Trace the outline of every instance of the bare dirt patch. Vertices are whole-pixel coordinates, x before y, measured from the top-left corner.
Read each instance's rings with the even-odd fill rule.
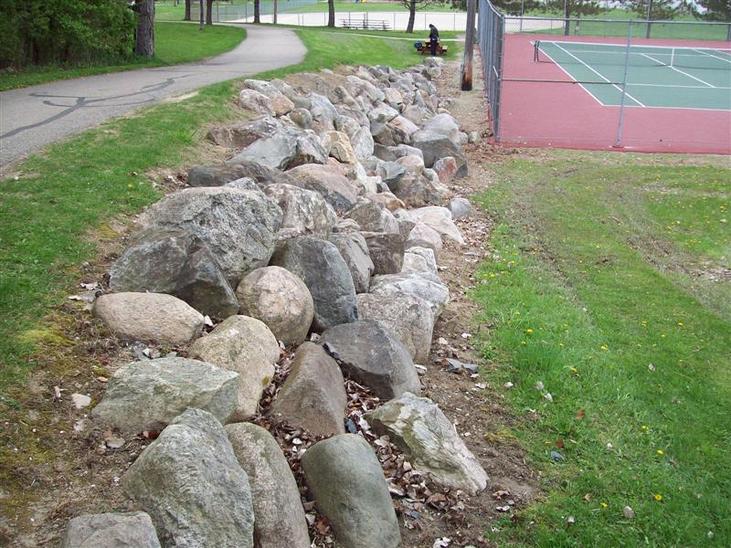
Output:
[[[86,263],[70,276],[76,281],[68,290],[83,298],[76,300],[67,299],[48,316],[35,335],[41,347],[32,359],[34,371],[26,383],[0,398],[0,508],[0,546],[57,545],[69,519],[81,514],[135,509],[120,489],[119,480],[156,433],[121,440],[88,419],[89,410],[102,399],[107,380],[119,366],[144,357],[157,357],[173,352],[184,356],[186,349],[124,343],[111,336],[89,313],[89,294],[104,289],[106,271],[121,249],[131,219],[117,219],[90,236],[99,246],[100,254],[94,264]],[[390,443],[365,433],[380,458],[390,485],[401,525],[404,547],[432,547],[437,539],[451,538],[450,546],[486,545],[483,535],[495,519],[507,516],[536,497],[538,476],[526,463],[521,447],[503,432],[516,421],[503,404],[502,395],[489,382],[490,364],[483,364],[471,341],[490,327],[478,323],[479,310],[466,295],[473,285],[475,268],[489,255],[487,244],[492,223],[477,207],[469,218],[458,222],[468,244],[461,247],[447,243],[440,257],[440,275],[450,288],[452,299],[436,326],[430,360],[422,377],[425,395],[438,403],[491,477],[490,487],[476,498],[442,489],[412,473],[404,456]],[[485,141],[486,113],[480,78],[475,78],[475,92],[459,93],[458,63],[451,63],[438,82],[441,95],[455,97],[450,109],[466,131],[478,131],[484,138],[466,148],[472,174],[452,185],[455,194],[470,198],[490,184],[489,165],[512,151],[496,150]],[[291,463],[300,484],[312,536],[320,547],[332,545],[328,522],[318,515],[303,483],[294,448],[317,441],[306,433],[268,424],[263,414],[255,420],[271,429]],[[349,380],[351,403],[348,413],[357,431],[363,411],[373,405],[372,395]],[[160,170],[149,175],[163,193],[178,190],[185,180],[182,170]],[[482,373],[477,377],[446,372],[446,357],[481,365]],[[270,398],[286,376],[287,351],[281,361],[280,374],[268,391]],[[70,398],[75,393],[91,396],[91,406],[78,410]],[[209,146],[202,154],[213,161],[222,159],[223,151]]]

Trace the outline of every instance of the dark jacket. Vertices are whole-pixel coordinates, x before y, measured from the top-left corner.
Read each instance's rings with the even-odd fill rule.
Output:
[[[439,39],[439,33],[436,27],[432,26],[431,28],[429,37],[430,41],[438,41]]]

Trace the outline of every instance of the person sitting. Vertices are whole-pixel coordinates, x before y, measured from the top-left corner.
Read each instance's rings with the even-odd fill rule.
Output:
[[[433,24],[429,24],[430,33],[429,36],[430,50],[431,56],[437,56],[437,47],[439,40],[439,33],[437,28]]]

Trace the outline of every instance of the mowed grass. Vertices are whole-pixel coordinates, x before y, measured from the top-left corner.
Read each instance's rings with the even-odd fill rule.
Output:
[[[484,355],[498,366],[490,381],[499,386],[514,383],[505,393],[521,420],[513,431],[527,448],[533,464],[543,471],[543,498],[487,534],[500,545],[549,546],[725,546],[731,545],[731,282],[731,233],[728,222],[730,168],[727,162],[709,157],[686,163],[682,158],[571,152],[524,153],[493,166],[495,183],[480,199],[497,222],[490,244],[495,257],[481,267],[473,296],[484,310],[481,320],[495,325],[483,343]],[[633,510],[634,518],[624,516],[625,505]],[[710,274],[726,272],[725,282]]]
[[[155,58],[147,60],[134,59],[88,66],[51,66],[31,67],[18,71],[0,71],[0,91],[35,85],[52,81],[149,67],[171,65],[195,61],[221,54],[234,48],[246,37],[246,31],[242,28],[215,25],[206,27],[201,31],[197,25],[180,23],[157,23],[155,27],[156,45]]]
[[[235,83],[222,83],[202,89],[197,96],[183,101],[149,108],[134,116],[113,121],[63,143],[48,147],[47,152],[32,157],[18,167],[19,178],[0,181],[0,351],[0,395],[5,392],[5,402],[10,401],[7,391],[22,394],[25,375],[33,366],[32,353],[54,333],[40,322],[50,309],[78,290],[79,264],[95,258],[94,235],[101,231],[108,232],[110,219],[135,213],[160,197],[144,174],[155,168],[196,162],[197,144],[204,139],[207,125],[242,116],[231,104],[236,88]],[[399,68],[422,61],[408,42],[388,40],[310,29],[297,31],[309,50],[302,64],[261,75],[269,78],[293,72],[331,68],[344,63],[387,64]]]

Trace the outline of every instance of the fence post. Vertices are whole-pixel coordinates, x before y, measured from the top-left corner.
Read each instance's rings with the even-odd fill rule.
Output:
[[[629,61],[631,43],[632,29],[632,21],[630,20],[628,24],[628,31],[626,48],[625,53],[624,72],[622,84],[619,117],[615,141],[613,147],[617,148],[621,148],[621,143],[623,135],[624,117],[627,81]]]

